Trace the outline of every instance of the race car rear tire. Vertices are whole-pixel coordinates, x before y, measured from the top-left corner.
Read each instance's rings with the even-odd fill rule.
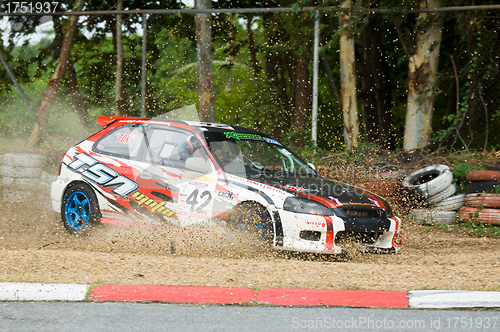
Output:
[[[231,211],[228,216],[228,227],[232,230],[244,235],[250,240],[261,245],[268,246],[272,244],[274,238],[274,234],[272,220],[266,208],[258,203],[250,202],[243,202]]]
[[[61,215],[64,226],[68,232],[74,235],[88,235],[92,229],[99,225],[102,217],[99,208],[97,198],[93,190],[87,185],[82,183],[78,183],[68,187],[63,196],[61,208]]]
[[[409,194],[416,194],[424,198],[430,197],[440,192],[449,187],[453,180],[453,176],[449,167],[445,165],[433,165],[413,172],[402,181],[402,189]]]
[[[465,203],[466,195],[464,194],[460,194],[458,195],[452,196],[440,202],[433,206],[434,211],[435,210],[448,211],[456,211],[463,207]]]

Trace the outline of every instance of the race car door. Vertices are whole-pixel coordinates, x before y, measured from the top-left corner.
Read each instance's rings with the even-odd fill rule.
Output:
[[[138,186],[135,180],[140,171],[135,164],[144,142],[146,132],[145,127],[141,124],[131,124],[121,126],[101,138],[93,145],[92,150],[95,154],[91,155],[113,171],[105,173],[111,176],[116,171],[116,177],[113,182],[115,185],[106,184],[102,186],[102,195],[107,198],[108,203],[101,211],[104,217],[124,219],[129,219],[129,217],[141,217],[141,215],[125,213],[128,210],[136,210],[130,203],[134,201],[130,196],[134,195]],[[117,192],[117,185],[119,189],[120,193]]]
[[[157,198],[156,203],[160,204],[173,211],[163,215],[171,219],[170,221],[181,226],[208,225],[211,219],[214,194],[217,178],[217,174],[211,161],[198,138],[189,132],[170,126],[151,126],[147,138],[147,151],[144,156],[144,162],[148,165],[136,180],[145,193]]]

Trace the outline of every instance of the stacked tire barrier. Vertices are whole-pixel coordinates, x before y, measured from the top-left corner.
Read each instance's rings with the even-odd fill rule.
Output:
[[[0,156],[0,172],[1,194],[0,204],[3,205],[15,203],[29,203],[30,207],[35,206],[44,210],[49,210],[51,206],[50,195],[50,183],[55,180],[56,176],[43,171],[42,167],[45,161],[45,156],[33,154],[4,154]]]
[[[500,171],[489,171],[476,171],[468,172],[466,176],[468,193],[465,198],[465,206],[460,209],[458,214],[459,220],[468,221],[481,222],[485,224],[500,226],[500,193],[495,193],[500,191]]]
[[[424,206],[428,208],[419,208],[413,209],[410,213],[410,219],[425,224],[450,224],[455,220],[458,210],[464,206],[465,194],[455,195],[456,189],[453,179],[453,175],[449,167],[445,165],[433,165],[413,172],[402,181],[401,190],[413,206]]]
[[[381,169],[381,171],[374,174],[373,179],[375,181],[371,181],[360,184],[360,187],[364,189],[380,196],[387,200],[391,205],[393,207],[400,208],[405,204],[401,195],[401,181],[406,174],[405,170],[396,166],[387,166]]]

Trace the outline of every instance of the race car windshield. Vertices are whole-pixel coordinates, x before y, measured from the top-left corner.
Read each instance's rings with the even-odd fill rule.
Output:
[[[307,176],[315,176],[318,174],[312,169],[302,160],[292,152],[283,146],[278,141],[255,134],[239,133],[234,132],[214,133],[207,134],[207,139],[209,147],[212,153],[221,167],[227,172],[242,177],[248,177],[264,175],[277,176],[283,175],[284,176],[296,175]]]

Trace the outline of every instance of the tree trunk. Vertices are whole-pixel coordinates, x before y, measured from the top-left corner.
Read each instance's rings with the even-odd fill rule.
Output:
[[[272,134],[275,138],[280,139],[282,138],[282,133],[289,132],[290,128],[291,110],[290,99],[287,90],[286,67],[285,63],[290,63],[286,60],[282,60],[287,54],[279,54],[274,48],[274,50],[266,52],[266,65],[265,63],[267,83],[269,89],[275,92],[276,102],[283,111],[282,113],[276,114],[272,120],[274,124],[274,128]],[[268,46],[271,50],[281,43],[279,37],[282,31],[278,29],[270,31]],[[269,21],[275,17],[272,14],[264,13],[263,18],[263,24],[266,29],[268,29],[270,25]]]
[[[201,120],[207,122],[215,122],[214,105],[214,97],[212,79],[212,44],[211,21],[211,15],[206,13],[200,13],[195,15],[198,68],[198,90],[200,110]],[[195,0],[195,8],[200,9],[211,9],[211,0]]]
[[[418,18],[423,21],[431,17],[431,22],[426,29],[424,33],[420,33],[417,38],[417,48],[415,53],[409,58],[408,91],[408,99],[404,140],[404,150],[411,150],[428,145],[431,131],[434,100],[433,92],[435,84],[435,78],[437,71],[442,33],[442,21],[432,17],[433,14],[421,13]],[[436,8],[440,6],[439,0],[427,0],[427,8]]]
[[[297,51],[292,53],[296,58],[294,69],[289,71],[294,73],[291,80],[292,84],[292,92],[294,108],[293,120],[294,128],[294,132],[297,134],[295,140],[295,146],[302,147],[305,145],[305,135],[303,134],[306,128],[306,124],[311,112],[311,88],[309,70],[309,63],[311,63],[311,55],[313,46],[314,34],[314,21],[309,18],[309,15],[299,15],[301,30],[298,36],[293,42],[292,46],[295,44]]]
[[[323,51],[321,55],[323,64],[329,81],[331,90],[337,105],[337,107],[339,110],[340,115],[342,115],[342,108],[340,99],[336,85],[332,75],[332,73],[328,60],[324,51]]]
[[[344,124],[344,141],[347,149],[357,148],[358,143],[359,128],[358,121],[357,105],[356,94],[356,78],[355,65],[354,38],[349,30],[345,30],[340,37],[340,51],[341,73],[341,94],[343,114]],[[340,26],[342,27],[346,24],[348,24],[348,16],[342,14],[340,17]],[[342,8],[350,8],[352,4],[350,0],[345,0],[342,4]]]
[[[248,43],[251,63],[253,71],[254,77],[257,77],[259,73],[259,68],[257,62],[257,58],[255,49],[255,45],[252,28],[253,14],[249,13],[247,15],[247,25]],[[249,8],[253,8],[254,3],[253,0],[249,0]]]
[[[73,42],[73,37],[77,26],[78,16],[70,16],[68,19],[58,63],[44,94],[42,98],[40,107],[39,108],[38,117],[43,127],[46,127],[49,115],[54,102],[55,96],[60,86],[60,84],[65,75],[68,62],[70,58],[72,42]],[[28,144],[31,148],[39,143],[41,139],[41,132],[40,127],[35,126],[32,132]],[[77,0],[73,8],[74,11],[79,11],[83,8],[84,0]]]
[[[123,23],[122,15],[116,15],[116,54],[117,58],[116,69],[115,94],[115,115],[118,116],[122,115],[124,112],[124,106],[126,103],[126,97],[123,91],[123,71],[124,55],[122,33],[122,21]],[[117,10],[123,10],[123,0],[117,0]]]

